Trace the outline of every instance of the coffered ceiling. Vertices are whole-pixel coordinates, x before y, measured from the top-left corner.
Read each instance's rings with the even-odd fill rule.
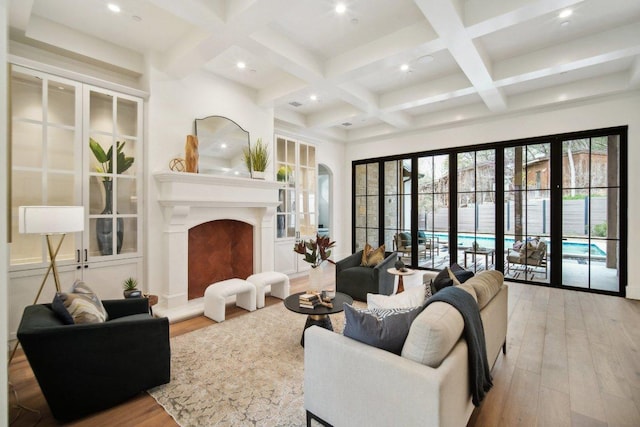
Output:
[[[110,12],[107,0],[10,0],[11,39],[108,63],[131,75],[142,75],[145,55],[173,78],[181,78],[201,69],[254,90],[256,103],[274,109],[276,119],[281,126],[293,126],[319,137],[347,142],[366,140],[380,136],[438,126],[448,126],[497,115],[515,113],[640,89],[640,0],[343,0],[346,12],[337,14],[335,0],[111,0],[121,8],[119,13]]]

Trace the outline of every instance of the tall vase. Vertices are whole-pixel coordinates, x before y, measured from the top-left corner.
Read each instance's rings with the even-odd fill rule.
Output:
[[[113,255],[113,235],[112,218],[98,218],[96,222],[96,234],[99,250],[102,255]],[[104,215],[108,215],[113,214],[113,182],[104,180],[103,184],[105,191],[105,207],[101,214]],[[117,253],[120,253],[122,247],[123,239],[124,222],[122,218],[117,218]]]
[[[324,280],[324,272],[321,264],[320,266],[316,267],[312,267],[309,271],[309,289],[313,291],[320,292],[323,290]]]

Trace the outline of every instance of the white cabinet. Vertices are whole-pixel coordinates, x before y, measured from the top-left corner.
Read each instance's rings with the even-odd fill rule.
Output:
[[[67,235],[57,257],[62,289],[68,288],[76,278],[84,279],[103,299],[122,298],[122,280],[133,276],[143,285],[142,250],[142,205],[138,196],[142,194],[142,99],[98,88],[13,64],[11,69],[11,233],[9,277],[10,331],[15,331],[24,306],[32,303],[48,266],[48,254],[44,236],[18,233],[18,207],[25,205],[83,205],[85,209],[85,232]],[[55,288],[50,276],[39,302],[51,302]],[[101,147],[90,149],[90,139]],[[97,159],[95,151],[105,155]]]
[[[300,239],[308,240],[315,237],[317,230],[317,171],[315,151],[315,146],[293,139],[276,135],[276,180],[285,184],[279,191],[279,205],[277,209],[276,220],[275,269],[286,274],[300,273],[310,269],[310,265],[303,260],[302,256],[293,252],[294,244]]]

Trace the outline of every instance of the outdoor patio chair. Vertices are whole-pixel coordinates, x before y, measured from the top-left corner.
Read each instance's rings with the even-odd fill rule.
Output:
[[[547,279],[547,242],[540,240],[536,245],[535,240],[522,244],[519,249],[508,248],[505,266],[505,275],[514,275],[515,279],[520,272],[525,272],[525,281],[527,274],[531,274],[531,278],[542,269],[544,272],[544,279]]]

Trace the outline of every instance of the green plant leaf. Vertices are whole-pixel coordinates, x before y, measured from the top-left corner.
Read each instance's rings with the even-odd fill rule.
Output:
[[[90,143],[90,148],[92,151],[98,162],[103,163],[104,163],[110,160],[110,155],[108,156],[104,151],[100,144],[92,138],[90,138],[89,145]]]

